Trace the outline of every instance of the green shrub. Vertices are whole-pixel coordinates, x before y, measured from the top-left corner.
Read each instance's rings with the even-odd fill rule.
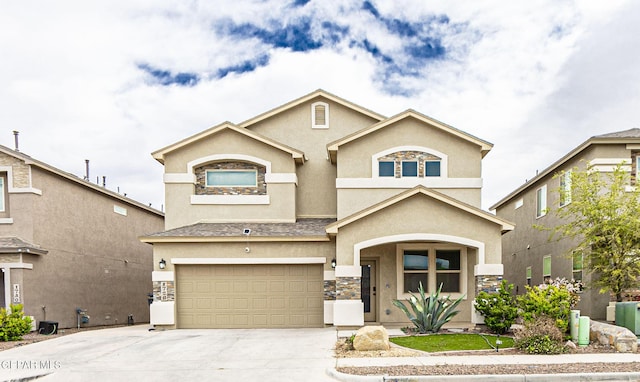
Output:
[[[31,318],[28,316],[24,316],[23,308],[23,304],[10,305],[10,309],[0,308],[0,341],[16,341],[22,339],[23,335],[28,333],[31,329]]]
[[[543,285],[531,287],[527,286],[527,293],[518,297],[518,303],[522,311],[522,317],[525,322],[530,322],[539,317],[544,315],[553,318],[557,327],[564,333],[568,330],[572,298],[571,293],[565,287],[548,284],[541,284]]]
[[[556,326],[556,319],[546,316],[541,316],[533,320],[525,323],[523,328],[515,331],[515,337],[514,346],[519,349],[529,354],[558,354],[562,353],[567,349],[562,345],[563,338],[563,334],[560,329]]]
[[[503,334],[507,332],[518,316],[518,310],[516,300],[512,293],[514,287],[513,284],[509,284],[504,279],[501,283],[497,293],[489,293],[481,291],[475,299],[475,309],[484,316],[484,321],[488,329],[497,334]]]
[[[411,308],[411,312],[401,300],[393,300],[393,304],[405,313],[405,314],[415,326],[419,333],[434,333],[439,331],[443,325],[451,320],[460,311],[455,310],[463,299],[464,295],[452,302],[449,296],[440,298],[440,294],[442,287],[441,283],[436,293],[426,296],[422,283],[419,283],[418,296],[410,292],[410,297],[407,301]]]

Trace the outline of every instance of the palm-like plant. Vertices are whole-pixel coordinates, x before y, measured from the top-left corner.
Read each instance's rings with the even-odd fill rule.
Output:
[[[450,296],[444,297],[440,297],[442,287],[441,283],[436,293],[427,296],[421,283],[420,282],[417,296],[410,292],[410,298],[406,301],[411,308],[411,312],[401,300],[393,300],[393,304],[405,313],[405,314],[420,333],[434,333],[439,331],[443,325],[451,320],[451,319],[460,312],[455,308],[463,301],[464,295],[455,300],[451,300]]]

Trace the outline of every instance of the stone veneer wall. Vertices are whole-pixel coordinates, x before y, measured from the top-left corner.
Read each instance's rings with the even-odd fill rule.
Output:
[[[30,171],[29,166],[22,161],[16,158],[0,152],[0,166],[12,167],[13,178],[12,180],[14,188],[30,188]]]
[[[361,277],[336,277],[336,300],[361,300]]]
[[[334,280],[324,280],[324,299],[325,301],[329,301],[336,300],[336,281]]]
[[[155,301],[175,301],[175,281],[153,281],[153,296]]]
[[[195,168],[196,182],[195,191],[196,195],[267,195],[267,186],[265,181],[266,167],[251,163],[239,162],[218,162],[211,163]],[[257,170],[257,187],[206,187],[206,171],[209,170]]]
[[[411,151],[400,151],[378,158],[378,161],[393,161],[395,164],[395,177],[400,179],[402,172],[402,161],[418,161],[418,177],[424,177],[424,162],[427,160],[432,161],[436,161],[442,159],[436,156],[425,152]]]
[[[504,276],[489,275],[491,276],[479,275],[476,278],[476,294],[480,292],[480,291],[484,291],[488,293],[493,293],[497,292],[499,286]]]

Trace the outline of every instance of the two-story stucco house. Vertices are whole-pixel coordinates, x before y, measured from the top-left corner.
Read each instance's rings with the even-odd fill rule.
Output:
[[[482,160],[492,147],[490,143],[409,109],[389,118],[323,91],[318,90],[239,124],[226,122],[163,148],[151,154],[165,167],[166,230],[140,239],[153,245],[155,269],[153,276],[155,300],[151,307],[151,324],[171,328],[226,328],[356,326],[369,322],[386,324],[407,322],[405,315],[391,304],[394,299],[404,299],[422,283],[432,293],[440,283],[445,294],[466,296],[457,319],[459,323],[472,323],[472,301],[478,288],[494,288],[502,276],[501,235],[514,228],[511,223],[481,210]]]
[[[526,285],[538,285],[547,280],[559,277],[588,284],[592,276],[583,269],[583,261],[580,255],[566,256],[576,244],[570,239],[549,241],[549,232],[536,229],[534,225],[553,227],[560,223],[557,216],[549,211],[571,203],[571,197],[565,197],[561,199],[561,195],[570,195],[570,171],[574,168],[584,169],[589,163],[595,171],[610,172],[617,165],[624,162],[634,184],[638,173],[640,162],[640,129],[639,128],[591,137],[491,207],[499,217],[516,223],[516,228],[503,236],[502,253],[502,261],[505,267],[505,279],[514,284],[519,293],[523,293]],[[578,308],[583,315],[587,315],[594,319],[604,319],[610,298],[609,294],[600,294],[597,288],[583,290]],[[563,172],[565,176],[555,176]]]
[[[0,145],[0,270],[0,305],[5,308],[15,303],[23,303],[25,314],[35,317],[35,321],[54,321],[62,328],[78,326],[77,308],[85,309],[90,322],[79,322],[84,326],[126,324],[131,314],[135,322],[149,322],[149,312],[147,295],[153,289],[149,278],[152,271],[152,250],[138,240],[140,235],[162,229],[164,222],[161,212],[111,191],[102,186],[88,181],[37,160],[21,152]]]

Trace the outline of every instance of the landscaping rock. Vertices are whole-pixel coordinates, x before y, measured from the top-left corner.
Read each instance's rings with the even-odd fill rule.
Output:
[[[355,350],[360,351],[387,350],[390,349],[388,334],[386,330],[383,326],[364,326],[356,332],[353,342],[353,346]]]
[[[569,348],[573,350],[577,349],[577,346],[573,341],[569,340],[565,343],[565,347]]]
[[[637,352],[638,348],[637,338],[633,332],[626,328],[596,321],[591,321],[590,328],[590,337],[591,341],[596,341],[603,345],[613,347],[616,351],[624,353],[633,353]]]

